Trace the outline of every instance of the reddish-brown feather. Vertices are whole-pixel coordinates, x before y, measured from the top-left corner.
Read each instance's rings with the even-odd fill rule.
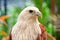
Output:
[[[42,32],[41,36],[41,40],[46,40],[47,38],[47,34],[45,33],[46,31],[45,27],[41,24],[39,24],[40,27]]]

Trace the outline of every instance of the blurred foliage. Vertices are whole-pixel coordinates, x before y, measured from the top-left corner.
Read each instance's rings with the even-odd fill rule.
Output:
[[[38,9],[41,10],[42,8],[42,6],[43,0],[33,0],[34,3],[36,7],[40,8]]]
[[[55,0],[55,3],[58,9],[58,14],[60,14],[60,0]]]
[[[7,23],[10,28],[11,27],[16,23],[18,15],[20,14],[21,10],[22,9],[18,7],[14,7],[12,11],[10,10],[12,9],[8,9],[11,11],[7,14],[11,17],[7,19]],[[9,26],[9,25],[10,25],[11,26]]]

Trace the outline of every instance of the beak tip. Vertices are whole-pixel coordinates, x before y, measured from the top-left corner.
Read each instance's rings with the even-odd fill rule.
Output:
[[[42,18],[42,14],[40,14],[40,18]]]

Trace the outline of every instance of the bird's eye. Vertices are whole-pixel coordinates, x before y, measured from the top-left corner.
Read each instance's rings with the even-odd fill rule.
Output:
[[[29,10],[29,13],[32,13],[33,11],[34,10]]]

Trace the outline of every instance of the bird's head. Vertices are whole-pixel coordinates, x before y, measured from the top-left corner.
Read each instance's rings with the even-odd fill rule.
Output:
[[[27,7],[23,10],[19,16],[20,18],[27,19],[33,19],[38,17],[39,15],[41,18],[42,15],[38,8],[30,6],[28,7]]]

